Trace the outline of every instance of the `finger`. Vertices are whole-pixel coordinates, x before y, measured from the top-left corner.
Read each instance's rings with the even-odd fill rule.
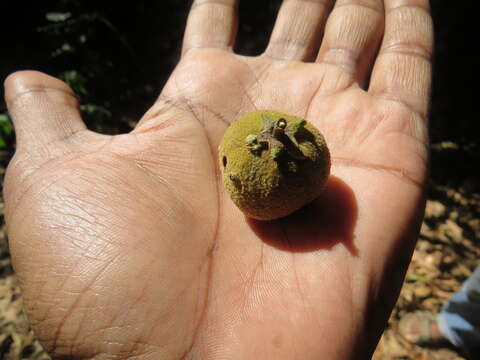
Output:
[[[58,140],[65,139],[75,133],[86,128],[80,116],[78,102],[72,90],[63,82],[57,79],[36,71],[22,71],[10,75],[5,81],[5,98],[15,129],[18,149],[25,147],[31,148],[49,144]]]
[[[185,32],[183,44],[182,55],[191,49],[198,48],[217,48],[225,50],[231,50],[233,49],[237,28],[237,10],[238,0],[195,0],[190,11]]]
[[[386,28],[382,45],[373,70],[369,91],[373,95],[399,101],[425,117],[428,109],[431,81],[431,60],[433,48],[433,26],[430,14],[428,0],[386,0]]]
[[[314,59],[320,45],[326,20],[332,4],[332,0],[284,0],[275,24],[269,44],[265,52],[266,55],[275,59],[308,61]]]
[[[382,0],[337,0],[334,8],[328,20],[322,44],[317,58],[317,62],[327,64],[333,66],[338,67],[351,75],[352,80],[357,82],[363,87],[366,82],[371,65],[375,54],[378,49],[383,31],[384,23],[384,12]]]

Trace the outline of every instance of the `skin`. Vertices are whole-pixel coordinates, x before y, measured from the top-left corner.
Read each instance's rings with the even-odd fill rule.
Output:
[[[91,359],[369,359],[395,301],[417,236],[423,209],[427,162],[427,111],[431,78],[432,24],[427,0],[337,0],[333,11],[331,1],[284,1],[270,43],[262,56],[250,58],[233,54],[237,5],[234,0],[195,1],[187,25],[182,59],[156,102],[131,133],[109,137],[86,130],[71,91],[63,82],[36,72],[15,73],[5,81],[7,103],[15,125],[18,147],[5,178],[6,217],[13,261],[24,295],[25,309],[37,335],[55,358]],[[246,220],[221,187],[216,150],[227,125],[241,114],[257,109],[273,109],[306,118],[323,132],[332,154],[332,175],[323,196],[300,217],[265,223]]]

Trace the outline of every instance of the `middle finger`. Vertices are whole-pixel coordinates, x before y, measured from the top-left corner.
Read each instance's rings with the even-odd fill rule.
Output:
[[[269,44],[265,52],[266,55],[275,59],[288,60],[309,61],[313,61],[318,50],[325,23],[331,6],[332,0],[284,0],[278,15]]]

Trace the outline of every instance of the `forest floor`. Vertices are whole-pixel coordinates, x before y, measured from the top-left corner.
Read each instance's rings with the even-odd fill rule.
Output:
[[[398,360],[402,359],[423,360],[458,360],[465,359],[454,348],[423,348],[411,345],[398,334],[398,321],[406,314],[420,309],[436,313],[452,294],[459,289],[462,283],[472,272],[477,265],[480,257],[480,245],[476,239],[480,239],[480,195],[477,180],[470,172],[469,164],[476,164],[478,155],[467,154],[454,143],[441,143],[432,147],[434,175],[430,184],[426,212],[416,249],[406,277],[402,291],[385,332],[374,355],[373,360]],[[11,264],[4,224],[0,232],[0,359],[10,360],[25,359],[50,359],[35,338],[22,311],[22,297]],[[6,152],[0,153],[0,176],[3,176],[10,154]],[[0,213],[3,219],[3,202],[0,202]],[[453,170],[456,181],[449,181]],[[442,167],[444,161],[447,166]]]

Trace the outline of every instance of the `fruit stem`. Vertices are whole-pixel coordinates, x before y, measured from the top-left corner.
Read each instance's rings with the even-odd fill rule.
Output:
[[[300,131],[304,129],[306,122],[305,120],[300,120],[288,122],[283,118],[276,120],[269,118],[266,114],[261,114],[264,124],[264,128],[258,135],[250,134],[245,139],[246,144],[252,153],[259,156],[263,150],[269,149],[272,157],[274,160],[278,161],[285,152],[297,160],[303,160],[305,157],[299,147],[296,136]]]

